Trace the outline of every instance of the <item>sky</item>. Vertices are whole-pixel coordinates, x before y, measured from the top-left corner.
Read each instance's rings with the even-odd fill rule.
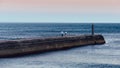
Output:
[[[120,0],[0,0],[0,22],[48,22],[59,22],[77,23],[88,23],[90,22],[95,23],[99,22],[100,23],[120,23]]]

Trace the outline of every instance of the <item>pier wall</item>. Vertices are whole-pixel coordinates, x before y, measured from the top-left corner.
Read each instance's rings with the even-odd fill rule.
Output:
[[[82,36],[74,36],[60,37],[48,38],[32,39],[15,40],[9,41],[1,41],[0,44],[0,57],[16,56],[21,55],[33,53],[44,52],[54,50],[58,50],[67,49],[69,48],[82,46],[91,45],[104,44],[105,42],[104,37],[101,35],[93,35],[95,36],[89,35],[84,36],[86,35]]]

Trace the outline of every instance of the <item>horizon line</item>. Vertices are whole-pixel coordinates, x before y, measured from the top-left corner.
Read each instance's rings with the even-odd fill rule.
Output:
[[[88,23],[120,23],[120,22],[0,22],[1,23],[82,23],[82,24],[86,23],[90,24]]]

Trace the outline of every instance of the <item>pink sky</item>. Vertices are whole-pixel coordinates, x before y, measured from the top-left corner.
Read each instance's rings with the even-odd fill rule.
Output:
[[[17,12],[29,12],[27,11],[31,12],[29,11],[36,12],[44,12],[59,13],[77,13],[75,12],[80,13],[88,13],[86,12],[91,13],[119,13],[120,15],[120,0],[0,0],[0,10],[3,11],[10,12],[8,11]]]

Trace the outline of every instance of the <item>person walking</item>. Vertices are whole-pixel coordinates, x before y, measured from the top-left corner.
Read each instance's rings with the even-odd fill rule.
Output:
[[[67,34],[67,32],[65,32],[65,37]]]
[[[63,37],[64,36],[64,32],[62,30],[61,32],[61,36]]]

